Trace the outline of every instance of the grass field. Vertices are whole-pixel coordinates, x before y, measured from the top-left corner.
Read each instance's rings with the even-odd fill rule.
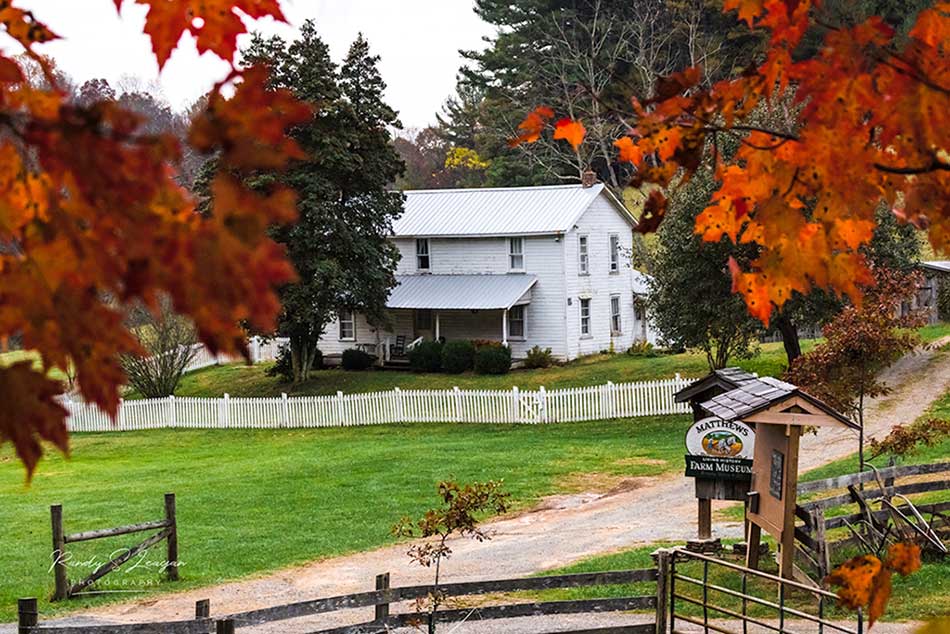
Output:
[[[682,416],[542,426],[423,425],[280,431],[157,431],[138,433],[78,435],[73,438],[73,458],[66,460],[53,453],[43,460],[31,486],[25,487],[23,470],[7,444],[0,448],[0,525],[4,530],[0,559],[0,622],[13,620],[17,596],[48,597],[51,591],[49,505],[62,502],[67,533],[161,518],[163,493],[177,493],[183,581],[162,584],[159,589],[172,590],[210,584],[328,556],[367,549],[392,542],[388,529],[403,515],[417,515],[435,503],[435,482],[451,477],[462,481],[503,479],[519,508],[553,492],[612,488],[623,478],[681,469],[681,440],[689,419]],[[115,548],[135,544],[135,536],[75,545],[78,560],[106,556]],[[113,574],[113,583],[154,583],[158,574],[141,568],[128,574]],[[69,601],[69,609],[81,608],[104,599]],[[43,603],[43,612],[57,609]],[[159,550],[149,557],[164,558]]]
[[[590,356],[562,366],[535,370],[517,370],[502,376],[482,376],[469,373],[458,375],[379,371],[352,372],[336,369],[315,371],[309,381],[296,386],[282,383],[276,378],[265,376],[270,363],[251,366],[236,364],[214,367],[188,374],[182,380],[176,392],[177,396],[220,396],[226,392],[233,396],[278,396],[283,392],[293,395],[315,395],[334,394],[338,391],[353,393],[388,390],[397,387],[404,389],[434,389],[458,387],[465,389],[510,389],[514,384],[523,389],[535,389],[542,385],[548,389],[601,384],[611,381],[615,383],[672,378],[677,372],[686,377],[700,377],[709,371],[704,355],[693,353],[636,358],[625,354]],[[761,344],[760,354],[750,359],[736,359],[733,364],[761,375],[778,376],[786,369],[786,357],[781,343]],[[804,341],[803,348],[807,351],[814,345],[814,341]]]
[[[893,580],[893,593],[884,621],[923,620],[950,615],[950,604],[945,600],[950,594],[950,560],[938,561],[926,561],[920,571],[906,578],[895,576]],[[644,568],[652,567],[651,553],[658,548],[675,544],[658,543],[608,555],[591,558],[568,567],[552,571],[545,574],[561,574]],[[572,600],[652,594],[655,588],[652,583],[610,586],[600,586],[533,593],[533,597],[545,600]],[[725,573],[724,569],[710,566],[710,582],[736,590],[740,590],[740,578],[733,574]],[[816,602],[803,592],[790,592],[790,605],[815,615]],[[770,583],[749,582],[749,589],[755,595],[771,601],[775,601],[775,585]],[[738,600],[721,593],[711,592],[709,596],[711,602],[738,612],[742,606]],[[748,613],[761,618],[777,618],[777,613],[772,609],[753,606]],[[694,564],[679,567],[686,574],[695,578],[702,578],[702,566]],[[679,591],[700,600],[699,588],[682,583],[677,586]],[[829,606],[827,614],[832,618],[848,618],[851,613]],[[762,562],[762,570],[775,574],[778,568],[769,557]],[[701,611],[693,606],[688,606],[682,613],[701,616]],[[726,618],[725,615],[710,612],[710,618]],[[681,601],[676,609],[680,611],[685,606]]]

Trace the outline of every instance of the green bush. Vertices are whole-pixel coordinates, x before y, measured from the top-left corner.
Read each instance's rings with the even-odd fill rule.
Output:
[[[483,346],[479,348],[476,353],[474,366],[477,373],[482,374],[492,374],[496,375],[505,374],[509,372],[511,368],[511,352],[509,348],[504,346],[497,345],[495,346]]]
[[[437,341],[428,340],[419,343],[413,349],[409,351],[409,360],[411,369],[416,372],[439,372],[441,368],[441,361],[443,344]]]
[[[289,345],[283,345],[279,348],[277,357],[274,365],[267,369],[266,375],[272,377],[278,377],[283,382],[292,382],[294,378],[293,374],[292,357]],[[314,360],[311,369],[316,370],[322,369],[323,365],[323,354],[318,348],[315,352]]]
[[[452,341],[448,342],[443,346],[441,354],[441,367],[444,372],[455,374],[461,373],[470,370],[474,369],[475,349],[474,344],[470,341]]]
[[[627,353],[628,355],[636,357],[650,357],[650,358],[659,356],[659,353],[651,343],[645,340],[640,340],[635,342],[628,348]]]
[[[524,367],[530,369],[543,368],[547,368],[553,365],[554,361],[551,348],[543,349],[536,345],[528,351],[524,363]]]
[[[361,350],[351,348],[343,351],[342,356],[342,367],[347,370],[360,371],[368,369],[373,364],[374,360],[373,356]]]

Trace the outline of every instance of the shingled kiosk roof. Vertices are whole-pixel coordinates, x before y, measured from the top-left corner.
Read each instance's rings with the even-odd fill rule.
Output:
[[[727,421],[741,420],[790,400],[801,399],[828,416],[849,427],[857,428],[856,424],[836,410],[804,392],[794,385],[771,377],[752,377],[751,381],[744,378],[738,387],[701,403],[699,407],[712,415]]]
[[[715,370],[705,377],[694,382],[674,394],[676,402],[688,402],[698,395],[702,395],[706,391],[716,386],[723,392],[735,389],[748,382],[757,380],[757,375],[745,371],[737,367],[730,367]]]

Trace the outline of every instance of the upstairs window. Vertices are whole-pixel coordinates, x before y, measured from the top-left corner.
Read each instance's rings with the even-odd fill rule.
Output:
[[[339,336],[340,340],[355,340],[355,322],[354,313],[351,311],[341,311],[338,316],[339,326]]]
[[[579,261],[578,263],[580,275],[589,275],[589,259],[588,236],[582,235],[578,237],[578,247]]]
[[[618,335],[622,333],[621,308],[620,295],[614,295],[610,297],[611,321],[611,331],[613,335]]]
[[[618,273],[620,268],[619,239],[618,235],[614,234],[609,236],[609,271],[612,273]]]
[[[514,271],[524,271],[524,239],[520,237],[509,238],[508,242],[509,250],[509,270]]]
[[[430,270],[430,260],[429,239],[416,239],[416,246],[417,269],[421,271],[426,271]]]
[[[523,305],[517,305],[508,310],[508,333],[510,339],[524,339],[526,331],[526,307]]]
[[[590,329],[591,317],[590,304],[591,300],[587,298],[582,298],[580,301],[580,332],[582,336],[586,336],[590,335]]]

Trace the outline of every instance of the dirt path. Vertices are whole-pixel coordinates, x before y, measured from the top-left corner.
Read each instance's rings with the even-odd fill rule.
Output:
[[[455,554],[443,567],[445,580],[469,580],[526,575],[572,563],[596,555],[662,540],[682,541],[696,535],[696,505],[690,480],[675,475],[638,479],[635,487],[612,494],[594,493],[551,497],[533,511],[491,522],[493,538],[487,542],[457,541],[451,545]],[[370,590],[376,573],[391,572],[393,585],[427,583],[432,573],[409,564],[402,545],[320,561],[258,578],[101,608],[59,620],[64,624],[190,619],[196,600],[210,598],[213,616],[307,599]],[[869,436],[880,435],[896,424],[912,421],[933,401],[950,389],[950,353],[937,351],[935,346],[896,363],[883,377],[888,384],[900,387],[892,394],[869,405],[866,417]],[[808,469],[854,453],[857,440],[854,432],[826,430],[802,440],[802,469]],[[322,617],[319,621],[282,623],[270,632],[311,632],[317,623],[324,627],[368,620],[367,610],[352,610],[332,618]],[[717,522],[714,532],[721,537],[741,537],[741,523]]]

